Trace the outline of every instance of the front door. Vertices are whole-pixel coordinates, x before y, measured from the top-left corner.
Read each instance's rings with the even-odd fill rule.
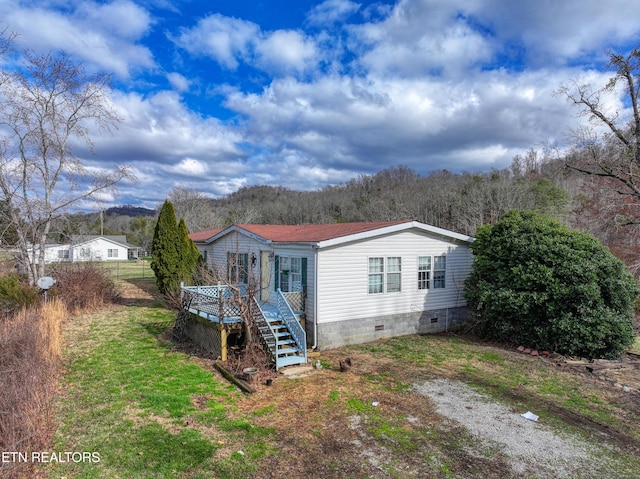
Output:
[[[268,302],[270,295],[270,285],[271,271],[268,251],[261,251],[260,256],[260,300],[263,302]]]

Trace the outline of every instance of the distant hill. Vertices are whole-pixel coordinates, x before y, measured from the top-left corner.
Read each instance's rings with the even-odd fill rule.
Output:
[[[151,209],[129,205],[120,206],[108,208],[105,212],[106,215],[120,215],[134,217],[142,216],[143,217],[152,217],[156,215],[156,211]]]

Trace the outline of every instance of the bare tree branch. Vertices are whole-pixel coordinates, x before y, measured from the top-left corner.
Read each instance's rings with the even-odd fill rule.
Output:
[[[0,193],[5,204],[6,213],[17,233],[18,261],[25,270],[31,283],[44,274],[45,264],[45,249],[52,220],[62,215],[70,208],[102,191],[114,189],[122,179],[134,179],[128,167],[119,166],[110,171],[91,172],[73,152],[72,145],[79,141],[93,151],[91,135],[95,130],[111,131],[121,121],[110,103],[110,76],[104,73],[88,74],[65,53],[39,55],[26,51],[22,53],[25,66],[21,71],[12,72],[0,71],[0,129],[3,133],[0,154]]]

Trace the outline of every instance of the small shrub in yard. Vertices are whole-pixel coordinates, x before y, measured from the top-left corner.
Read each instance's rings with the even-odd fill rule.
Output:
[[[52,274],[56,279],[56,284],[51,294],[61,299],[70,311],[91,310],[114,301],[119,297],[114,283],[103,269],[95,265],[87,264],[78,269],[74,268],[64,269],[60,269]]]
[[[35,304],[39,301],[39,297],[37,289],[26,285],[17,274],[13,273],[4,276],[0,276],[0,312],[5,314],[17,311],[21,309]]]
[[[54,401],[57,389],[57,378],[62,345],[61,326],[67,314],[64,304],[59,301],[50,301],[37,308],[22,309],[17,313],[5,316],[0,322],[0,416],[0,451],[12,451],[26,453],[29,458],[31,451],[48,451],[54,427]],[[0,466],[0,477],[8,479],[34,477],[33,463],[16,461],[1,461]]]

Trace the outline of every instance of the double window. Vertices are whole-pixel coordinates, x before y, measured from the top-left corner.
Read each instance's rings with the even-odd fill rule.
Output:
[[[440,256],[420,256],[418,259],[418,290],[432,289],[441,289],[446,287],[446,256],[442,255]]]
[[[401,292],[401,277],[402,269],[400,257],[370,257],[368,267],[368,294],[374,294],[396,292]]]
[[[108,257],[111,258],[117,258],[118,256],[118,249],[108,249]]]

